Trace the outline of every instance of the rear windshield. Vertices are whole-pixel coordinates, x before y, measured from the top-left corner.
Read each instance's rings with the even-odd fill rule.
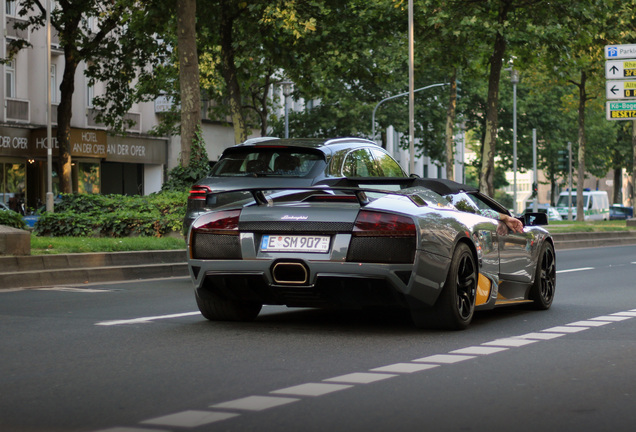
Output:
[[[291,151],[285,148],[255,148],[247,151],[233,152],[226,154],[213,166],[211,176],[264,176],[287,177],[303,177],[307,175],[319,161],[323,160],[321,154],[311,152],[295,151]]]
[[[568,196],[566,195],[561,195],[556,205],[558,207],[568,207]],[[577,195],[572,195],[572,199],[571,202],[573,207],[577,207]],[[584,208],[588,208],[588,204],[589,196],[583,196],[584,200]]]

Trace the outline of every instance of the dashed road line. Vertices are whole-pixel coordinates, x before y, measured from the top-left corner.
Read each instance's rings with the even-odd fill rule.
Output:
[[[299,401],[304,397],[316,397],[351,388],[359,384],[369,384],[409,373],[415,373],[506,351],[542,341],[554,339],[593,328],[630,319],[636,317],[636,309],[596,317],[517,336],[497,339],[483,343],[478,346],[470,346],[452,351],[446,354],[436,354],[406,362],[377,367],[365,372],[356,372],[325,379],[320,383],[306,383],[269,392],[271,396],[255,395],[211,405],[210,408],[224,411],[206,411],[190,410],[141,421],[140,425],[152,425],[182,428],[193,428],[236,417],[241,414],[231,411],[248,412],[261,411]],[[116,427],[108,429],[103,429],[95,432],[168,432],[130,427]],[[150,317],[136,319],[135,322],[147,322],[152,320],[175,317],[166,315],[161,317]],[[190,314],[178,314],[184,316]]]
[[[199,311],[194,312],[190,312],[157,316],[143,317],[131,319],[122,320],[118,320],[104,321],[95,323],[95,325],[100,326],[111,326],[133,324],[144,323],[148,323],[156,320],[169,319],[190,316],[196,315],[200,315]]]
[[[593,270],[596,268],[592,267],[582,267],[584,268],[580,268],[561,270],[557,270],[556,272],[557,274],[575,272],[582,271]]]

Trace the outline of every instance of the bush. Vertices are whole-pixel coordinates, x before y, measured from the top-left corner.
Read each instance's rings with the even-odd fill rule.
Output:
[[[24,220],[20,214],[11,210],[0,210],[0,225],[3,225],[15,228],[21,229],[25,229],[26,225]]]
[[[75,237],[92,235],[95,228],[99,223],[99,218],[97,217],[84,214],[73,211],[67,211],[62,213],[54,212],[56,213],[45,212],[36,223],[34,229],[34,234],[41,236],[71,236]]]
[[[146,196],[67,194],[62,195],[60,203],[55,207],[55,213],[44,213],[35,225],[34,234],[41,236],[84,236],[99,235],[105,237],[124,237],[133,235],[161,237],[171,232],[181,232],[183,219],[185,215],[187,192],[163,192]]]

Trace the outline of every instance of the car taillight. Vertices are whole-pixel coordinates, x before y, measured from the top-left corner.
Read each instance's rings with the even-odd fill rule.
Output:
[[[191,200],[205,200],[208,193],[212,191],[210,187],[206,186],[195,185],[190,190],[188,199]]]
[[[353,233],[354,236],[408,237],[416,237],[416,226],[411,218],[404,216],[386,213],[363,210],[359,212],[358,216],[355,222]]]
[[[240,213],[240,210],[230,210],[226,211],[212,212],[204,214],[195,220],[192,229],[198,233],[206,233],[223,234],[238,235],[238,225]]]

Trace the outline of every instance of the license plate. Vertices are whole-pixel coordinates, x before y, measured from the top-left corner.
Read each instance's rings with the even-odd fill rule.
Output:
[[[327,253],[329,250],[330,236],[308,235],[263,235],[261,243],[261,251],[302,252]]]

